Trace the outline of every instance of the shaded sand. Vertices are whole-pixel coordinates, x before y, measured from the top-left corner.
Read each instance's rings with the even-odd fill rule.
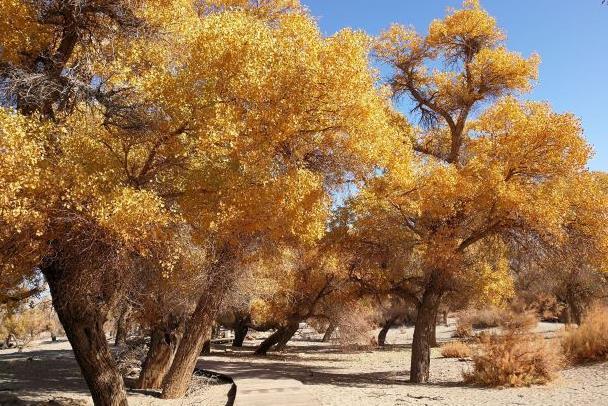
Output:
[[[567,369],[555,383],[542,387],[507,389],[492,389],[466,386],[462,383],[461,372],[470,367],[469,362],[442,358],[438,349],[432,349],[431,378],[428,385],[415,385],[407,382],[410,357],[410,346],[413,328],[397,328],[390,331],[387,338],[387,346],[383,349],[345,349],[334,343],[320,343],[320,334],[305,338],[301,335],[295,339],[284,353],[272,353],[267,357],[256,357],[252,353],[254,347],[264,335],[260,334],[258,339],[247,341],[244,349],[234,349],[228,346],[214,346],[212,354],[199,359],[198,367],[221,372],[240,371],[254,378],[274,380],[278,377],[294,379],[303,383],[307,391],[324,406],[428,405],[608,405],[608,362]],[[0,351],[0,397],[17,395],[23,399],[48,401],[52,399],[62,400],[66,398],[77,399],[90,403],[86,387],[74,360],[68,342],[57,343],[41,342],[20,354],[12,350]],[[163,404],[220,406],[225,404],[230,385],[197,385],[187,398],[174,401],[161,401],[155,397],[130,392],[129,403],[136,405],[158,405]],[[564,326],[544,323],[536,329],[552,341]],[[448,327],[438,327],[439,341],[448,341],[455,327],[453,319]]]
[[[43,341],[35,343],[24,350],[20,353],[13,349],[7,350],[0,350],[0,405],[42,404],[58,406],[62,404],[71,405],[81,404],[86,405],[92,404],[86,384],[81,374],[68,341],[61,338],[58,342]],[[140,393],[129,390],[128,399],[130,405],[199,405],[222,406],[226,405],[231,385],[220,383],[205,377],[194,377],[188,395],[183,399],[167,401],[158,399],[155,393]]]
[[[398,328],[390,331],[387,338],[387,348],[379,350],[361,350],[345,351],[336,345],[295,340],[285,353],[274,353],[265,358],[256,357],[251,354],[252,348],[259,340],[247,342],[243,350],[234,350],[228,347],[215,350],[212,356],[203,358],[199,366],[211,369],[220,368],[217,364],[228,364],[227,368],[267,370],[302,381],[321,403],[326,406],[350,405],[578,405],[608,405],[608,362],[563,370],[560,379],[548,386],[527,388],[493,389],[465,386],[462,382],[461,373],[470,363],[441,357],[438,348],[432,351],[430,382],[426,386],[407,383],[410,358],[410,346],[413,328]],[[563,327],[558,324],[541,323],[536,331],[552,338]],[[454,329],[453,320],[449,327],[438,327],[439,341],[447,341]]]

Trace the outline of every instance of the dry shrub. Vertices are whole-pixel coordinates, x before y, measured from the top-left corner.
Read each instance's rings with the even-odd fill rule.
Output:
[[[548,343],[543,337],[529,333],[530,317],[519,317],[511,322],[512,328],[507,329],[503,335],[493,334],[488,334],[481,338],[478,352],[473,357],[473,370],[463,373],[465,381],[471,383],[490,386],[511,386],[515,387],[528,386],[535,384],[544,384],[552,380],[557,376],[557,372],[563,364],[563,358],[557,347]]]
[[[509,312],[507,311],[502,313],[502,317],[499,324],[507,333],[512,332],[528,332],[538,324],[538,317],[537,313],[533,310],[527,310],[529,311],[517,312]]]
[[[567,331],[562,340],[562,348],[568,360],[573,363],[581,363],[608,359],[608,306],[594,306],[589,311],[578,328]]]
[[[473,336],[473,329],[493,328],[499,326],[504,315],[504,311],[492,307],[487,309],[474,309],[460,312],[457,317],[456,330],[452,337],[463,338],[467,338]]]
[[[377,345],[373,332],[374,326],[374,315],[372,310],[362,306],[357,306],[356,311],[348,312],[344,312],[337,317],[336,323],[337,329],[336,328],[337,341],[339,345],[347,349],[354,348],[371,347]]]
[[[487,308],[473,311],[469,316],[472,327],[476,329],[493,328],[499,326],[504,315],[504,311],[494,308]]]
[[[448,358],[466,358],[471,356],[471,348],[465,343],[461,341],[453,341],[445,344],[441,346],[441,356]]]

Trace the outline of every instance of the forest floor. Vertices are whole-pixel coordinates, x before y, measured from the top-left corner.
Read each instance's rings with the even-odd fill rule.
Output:
[[[462,371],[470,367],[470,362],[443,358],[437,348],[432,351],[430,382],[424,386],[407,383],[412,328],[392,328],[387,337],[387,344],[384,349],[346,348],[335,343],[320,343],[320,336],[295,338],[284,353],[271,353],[266,357],[256,357],[252,353],[261,336],[248,341],[243,349],[234,349],[228,346],[214,346],[212,354],[201,358],[198,367],[224,372],[234,368],[254,371],[267,370],[276,375],[301,381],[305,389],[324,406],[431,405],[608,405],[608,362],[567,369],[561,372],[559,379],[547,386],[511,389],[493,389],[468,386],[462,383]],[[41,401],[48,405],[91,404],[86,387],[66,340],[54,343],[47,341],[38,342],[18,354],[15,350],[0,350],[0,404],[37,404],[33,403],[8,403],[8,399],[18,398],[30,401]],[[207,380],[194,379],[196,385],[187,398],[171,402],[161,401],[153,396],[130,392],[129,403],[136,405],[225,405],[230,385],[213,384]],[[537,331],[552,340],[563,326],[559,324],[540,323]],[[449,340],[454,328],[453,321],[448,327],[438,326],[439,342]]]

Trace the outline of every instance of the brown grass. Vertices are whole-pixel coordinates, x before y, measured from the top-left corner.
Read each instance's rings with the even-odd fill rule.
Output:
[[[501,323],[504,332],[502,335],[496,334],[485,334],[479,337],[480,344],[477,353],[473,355],[473,370],[463,373],[466,382],[488,386],[510,386],[514,387],[529,386],[535,384],[545,384],[555,379],[559,370],[563,364],[563,357],[556,346],[548,344],[543,337],[530,333],[530,329],[537,324],[536,314],[531,313],[507,313]]]
[[[465,343],[461,341],[453,341],[445,344],[441,346],[441,355],[446,358],[466,358],[470,357],[472,352],[470,347]]]
[[[608,307],[604,306],[595,306],[588,312],[580,326],[577,328],[567,331],[562,340],[562,347],[567,359],[571,362],[576,364],[593,361],[608,360]]]

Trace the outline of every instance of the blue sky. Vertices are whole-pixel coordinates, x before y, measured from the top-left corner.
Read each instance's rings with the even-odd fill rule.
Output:
[[[608,5],[602,5],[600,0],[481,0],[481,5],[497,18],[499,26],[506,32],[508,47],[527,56],[533,52],[539,53],[542,61],[538,81],[534,90],[525,97],[532,99],[549,101],[555,110],[561,112],[572,112],[581,118],[587,139],[594,147],[595,155],[590,164],[591,169],[608,171],[608,122],[606,118],[608,111]],[[432,19],[443,17],[447,7],[459,7],[462,1],[446,0],[301,0],[318,20],[323,32],[329,35],[346,26],[364,30],[371,34],[377,34],[393,22],[414,26],[419,32],[424,33]]]

